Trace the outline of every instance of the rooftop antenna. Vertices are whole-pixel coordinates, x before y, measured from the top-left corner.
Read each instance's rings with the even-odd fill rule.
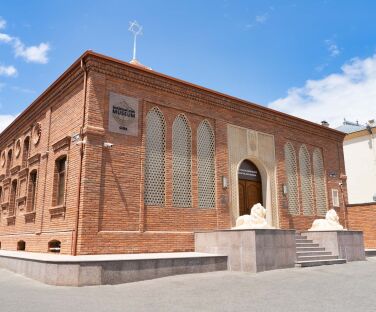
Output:
[[[137,36],[142,35],[142,26],[138,24],[137,20],[132,22],[129,22],[129,26],[128,30],[133,33],[134,38],[133,47],[133,57],[131,62],[137,61],[136,58],[137,37]]]

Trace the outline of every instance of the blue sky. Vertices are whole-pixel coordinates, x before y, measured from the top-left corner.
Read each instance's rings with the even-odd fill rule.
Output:
[[[339,124],[344,117],[363,122],[375,117],[376,81],[376,1],[313,1],[233,1],[229,0],[207,1],[85,1],[46,1],[39,0],[28,1],[14,0],[0,2],[0,129],[24,109],[66,69],[77,58],[88,49],[127,61],[131,59],[132,37],[128,30],[129,21],[136,20],[144,26],[143,35],[138,42],[138,59],[155,70],[166,74],[317,122],[325,118],[333,124]]]

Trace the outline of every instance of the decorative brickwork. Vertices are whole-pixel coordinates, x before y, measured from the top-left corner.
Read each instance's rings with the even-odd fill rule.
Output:
[[[341,209],[346,198],[346,185],[339,189],[340,175],[345,174],[342,147],[343,134],[333,130],[247,102],[88,51],[78,60],[0,135],[0,188],[2,192],[0,215],[0,242],[3,249],[16,250],[18,241],[24,241],[26,251],[48,252],[52,242],[59,242],[60,253],[70,254],[75,250],[79,254],[193,251],[193,231],[230,228],[237,213],[237,166],[245,158],[252,160],[264,176],[263,191],[270,218],[274,225],[284,228],[308,229],[316,216],[293,215],[289,213],[287,199],[282,190],[287,183],[285,153],[285,145],[288,141],[296,152],[304,144],[310,158],[316,148],[322,150],[323,170],[327,192],[333,189],[339,190]],[[109,131],[109,96],[111,92],[138,99],[138,136],[130,136]],[[58,184],[56,163],[66,156],[64,195],[60,191],[63,184]],[[318,202],[317,188],[313,188],[312,197]],[[328,207],[332,207],[331,197],[327,194]],[[297,194],[302,192],[298,176]],[[227,189],[223,183],[226,179],[231,183]],[[21,150],[17,158],[14,153],[19,146]],[[105,147],[104,142],[113,144],[112,148]]]

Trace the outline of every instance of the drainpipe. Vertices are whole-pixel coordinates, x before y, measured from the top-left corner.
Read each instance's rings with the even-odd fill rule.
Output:
[[[80,145],[80,163],[79,167],[78,188],[78,192],[76,206],[76,215],[75,226],[73,234],[72,247],[72,255],[77,256],[78,233],[79,223],[80,206],[81,192],[82,172],[84,152],[84,143]],[[87,82],[87,71],[85,63],[83,59],[81,59],[81,69],[83,70],[84,74],[83,97],[83,112],[82,125],[80,131],[80,138],[83,142],[83,132],[85,125],[86,118],[86,114]]]

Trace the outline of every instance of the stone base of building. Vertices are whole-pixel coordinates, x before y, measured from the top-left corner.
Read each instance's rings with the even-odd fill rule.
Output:
[[[223,254],[228,256],[228,269],[233,271],[257,272],[278,269],[295,267],[296,255],[295,230],[265,229],[240,229],[238,230],[223,230],[207,232],[201,232],[195,233],[195,251],[216,254]]]
[[[300,233],[305,236],[310,240],[313,240],[314,243],[318,243],[322,247],[324,247],[326,251],[330,251],[334,256],[337,256],[342,259],[346,259],[348,261],[359,261],[366,260],[365,255],[365,251],[363,235],[363,231],[353,231],[350,230],[346,231],[305,231]]]
[[[110,255],[82,256],[72,256],[8,251],[0,250],[0,267],[8,269],[14,272],[50,285],[63,286],[81,286],[115,284],[133,282],[180,274],[211,272],[227,270],[227,256],[189,252],[185,253],[136,254]]]

